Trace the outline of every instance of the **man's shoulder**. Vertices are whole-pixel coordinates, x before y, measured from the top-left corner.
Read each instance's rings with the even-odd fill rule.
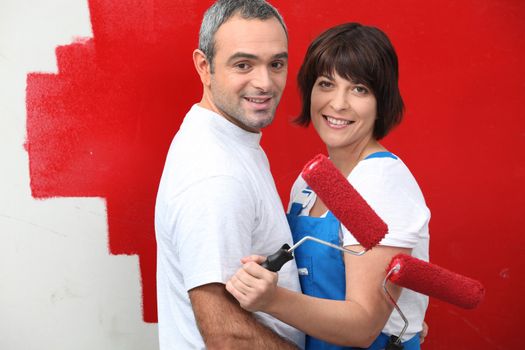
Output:
[[[243,168],[241,163],[219,144],[210,141],[196,144],[188,144],[184,142],[176,143],[170,148],[164,169],[161,184],[161,189],[170,197],[175,196],[193,187],[203,187],[210,183],[218,184],[222,181],[238,183],[238,187],[250,188],[250,181],[247,172]]]
[[[199,134],[192,138],[187,138],[175,141],[168,154],[167,165],[173,167],[176,172],[197,178],[223,175],[228,176],[238,176],[245,177],[240,163],[232,152],[231,148],[211,136]]]
[[[209,123],[204,120],[198,120],[199,114],[203,108],[198,108],[194,106],[186,116],[169,149],[164,167],[162,183],[166,186],[162,187],[172,195],[204,181],[209,183],[210,179],[218,178],[212,182],[218,181],[222,178],[228,178],[233,179],[241,185],[250,186],[250,169],[252,162],[246,153],[238,149],[237,145],[219,132]]]

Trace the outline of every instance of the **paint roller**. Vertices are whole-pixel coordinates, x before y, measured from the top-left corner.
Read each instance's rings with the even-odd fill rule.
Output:
[[[387,280],[402,287],[407,288],[419,293],[427,295],[466,309],[475,309],[483,299],[485,291],[483,285],[478,281],[451,271],[434,264],[427,262],[405,254],[399,254],[393,257],[387,269],[387,274],[383,282],[383,288],[397,312],[399,313],[405,324],[399,336],[392,335],[386,350],[399,350],[403,349],[401,340],[408,326],[408,321],[395,301],[386,288]]]
[[[320,154],[307,163],[303,169],[302,176],[308,184],[321,199],[327,207],[352,234],[365,249],[361,252],[356,252],[307,235],[291,247],[286,244],[277,252],[269,256],[262,265],[268,269],[276,272],[288,261],[293,259],[292,251],[306,241],[310,240],[354,255],[361,255],[378,244],[388,231],[388,227],[326,156]],[[484,295],[484,288],[480,282],[445,269],[405,254],[399,254],[394,257],[389,265],[387,275],[383,283],[383,289],[406,324],[399,336],[392,335],[386,350],[396,350],[404,349],[401,340],[408,326],[408,321],[387,289],[386,284],[388,280],[398,285],[467,309],[475,308],[481,301]]]
[[[360,244],[364,247],[363,251],[358,252],[309,236],[304,237],[291,247],[285,243],[276,253],[269,256],[261,265],[271,271],[276,272],[288,261],[293,259],[292,252],[299,246],[307,241],[313,241],[353,255],[361,255],[379,243],[386,234],[388,230],[386,223],[379,217],[366,201],[326,156],[319,154],[305,165],[302,172],[302,176],[307,183],[339,221],[351,232]]]

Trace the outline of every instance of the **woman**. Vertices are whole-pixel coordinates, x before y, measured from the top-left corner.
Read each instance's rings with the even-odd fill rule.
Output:
[[[298,76],[298,82],[303,102],[301,114],[296,121],[303,126],[312,124],[326,146],[331,161],[360,193],[382,219],[388,224],[389,232],[379,245],[362,256],[354,256],[311,242],[306,242],[294,252],[301,276],[302,294],[276,287],[277,275],[256,264],[264,261],[264,257],[253,256],[243,259],[244,265],[227,284],[226,288],[246,310],[265,312],[307,333],[306,349],[343,349],[347,346],[374,349],[384,349],[390,335],[399,335],[404,323],[387,298],[382,288],[387,266],[393,256],[400,252],[428,261],[428,225],[430,214],[418,185],[405,164],[378,142],[402,119],[403,105],[398,86],[398,65],[395,51],[386,35],[378,29],[352,22],[334,27],[321,34],[309,47]],[[288,217],[294,242],[309,234],[357,251],[359,244],[350,232],[329,212],[324,204],[308,187],[304,180],[299,176],[292,188]],[[408,319],[409,326],[403,338],[405,350],[419,349],[419,337],[428,301],[423,295],[388,284],[389,290]]]

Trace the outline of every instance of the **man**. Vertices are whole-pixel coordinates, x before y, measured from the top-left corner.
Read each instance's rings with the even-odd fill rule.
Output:
[[[270,172],[267,158],[259,144],[261,136],[260,130],[271,123],[286,82],[288,57],[286,28],[278,11],[263,0],[218,0],[204,15],[199,38],[199,49],[193,52],[194,64],[203,85],[203,99],[188,112],[169,150],[157,197],[155,220],[158,250],[157,267],[159,334],[161,349],[294,349],[304,345],[304,335],[293,328],[265,314],[252,314],[244,311],[226,290],[224,284],[241,265],[239,259],[250,254],[269,255],[286,243],[291,244],[291,234]],[[300,291],[295,261],[284,265],[279,274],[279,285],[293,290]]]

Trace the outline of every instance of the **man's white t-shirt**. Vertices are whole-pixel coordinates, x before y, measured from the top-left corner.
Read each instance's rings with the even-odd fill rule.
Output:
[[[267,256],[275,252],[285,243],[292,244],[291,233],[269,167],[267,158],[260,145],[261,133],[249,133],[210,110],[194,105],[186,116],[170,147],[158,192],[155,213],[155,224],[157,243],[157,286],[160,350],[204,349],[205,345],[196,324],[188,294],[192,288],[211,283],[224,283],[241,267],[240,258],[252,254]],[[304,334],[264,313],[255,313],[257,318],[276,332],[303,347],[304,343]],[[295,261],[289,261],[279,272],[279,285],[290,290],[301,292]]]

